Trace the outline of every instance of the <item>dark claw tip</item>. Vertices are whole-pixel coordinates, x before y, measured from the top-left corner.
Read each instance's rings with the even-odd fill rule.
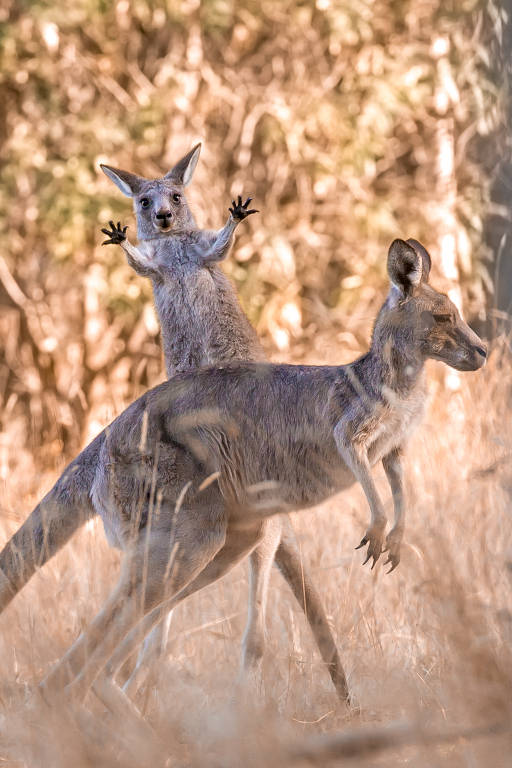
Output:
[[[368,543],[368,539],[365,537],[363,537],[363,538],[358,546],[355,547],[356,550],[361,548],[367,544]]]

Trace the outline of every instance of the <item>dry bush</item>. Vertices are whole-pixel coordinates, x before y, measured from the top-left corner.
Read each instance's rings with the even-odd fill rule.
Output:
[[[4,0],[0,9],[0,226],[0,402],[4,411],[1,444],[19,443],[21,463],[0,466],[3,478],[14,470],[53,468],[61,454],[71,455],[128,400],[161,376],[160,351],[149,286],[130,271],[119,248],[102,248],[100,229],[112,216],[134,226],[128,203],[98,169],[100,160],[150,176],[161,173],[199,137],[206,142],[190,195],[201,225],[220,226],[232,195],[241,191],[254,195],[262,213],[241,228],[235,256],[225,267],[236,283],[250,317],[271,349],[302,356],[322,332],[351,328],[353,346],[361,342],[360,319],[372,316],[383,275],[385,249],[396,235],[424,240],[451,281],[458,274],[470,314],[482,312],[482,285],[489,284],[481,231],[494,167],[511,152],[502,131],[504,90],[492,77],[503,55],[504,10],[497,1],[466,0],[462,3],[378,0],[260,0],[186,0],[163,0],[55,2]],[[36,467],[31,455],[43,445]]]

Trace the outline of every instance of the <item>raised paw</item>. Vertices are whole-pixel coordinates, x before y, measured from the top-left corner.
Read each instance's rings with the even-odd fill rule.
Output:
[[[113,221],[109,221],[109,225],[111,229],[102,228],[101,231],[110,238],[104,241],[103,241],[102,245],[111,244],[119,244],[123,242],[126,238],[126,231],[128,227],[126,225],[123,229],[120,222],[118,222],[116,227]]]
[[[360,543],[355,549],[359,549],[368,544],[367,556],[363,564],[364,566],[373,557],[372,570],[383,550],[383,541],[384,527],[370,527],[367,531]]]
[[[391,564],[391,566],[387,573],[391,573],[398,565],[400,561],[400,550],[403,533],[401,530],[392,529],[387,536],[384,551],[388,553],[388,556],[384,564]]]
[[[247,198],[246,202],[242,204],[242,198],[239,194],[237,201],[233,200],[232,203],[233,208],[229,208],[230,213],[235,221],[241,221],[250,215],[259,212],[257,209],[252,209],[248,210],[248,207],[253,198]]]

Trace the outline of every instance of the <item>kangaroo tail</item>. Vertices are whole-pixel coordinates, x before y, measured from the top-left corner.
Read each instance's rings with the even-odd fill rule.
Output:
[[[335,641],[319,594],[307,571],[303,568],[298,547],[289,518],[283,516],[283,535],[275,556],[275,563],[294,593],[295,597],[305,613],[323,660],[327,667],[333,683],[340,699],[348,703],[350,699],[347,681]]]
[[[97,466],[97,461],[103,438],[103,432],[68,466],[51,490],[35,508],[23,524],[7,543],[0,554],[0,613],[4,609],[29,580],[37,569],[41,567],[68,542],[71,537],[85,522],[96,514],[95,510],[90,498],[90,491]]]

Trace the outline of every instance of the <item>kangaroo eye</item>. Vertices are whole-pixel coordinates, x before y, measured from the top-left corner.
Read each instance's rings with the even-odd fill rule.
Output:
[[[446,314],[440,313],[442,314],[434,314],[433,316],[437,323],[447,323],[452,321],[452,317],[450,314]]]
[[[178,203],[181,201],[181,197],[178,193],[174,193],[172,196],[172,200],[176,203]]]
[[[150,204],[150,200],[147,198],[142,198],[140,201],[141,207],[144,208],[148,208]]]

